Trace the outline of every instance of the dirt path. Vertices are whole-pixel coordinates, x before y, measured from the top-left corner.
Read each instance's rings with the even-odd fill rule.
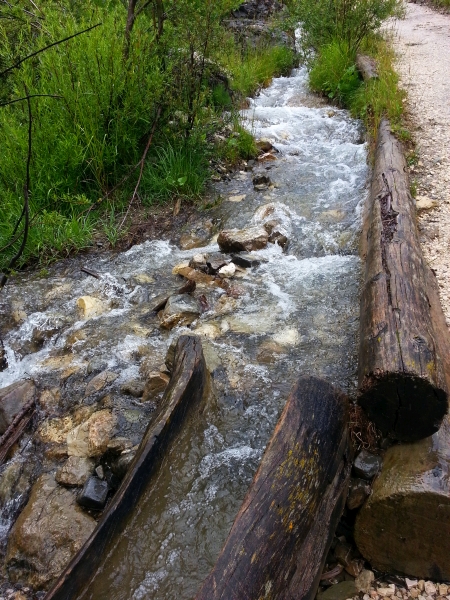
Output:
[[[419,213],[419,226],[424,254],[438,279],[442,303],[449,327],[450,325],[450,56],[450,15],[440,14],[423,5],[407,3],[406,19],[395,23],[393,41],[397,56],[397,67],[401,85],[408,92],[408,108],[413,124],[413,135],[417,144],[418,164],[411,167],[411,181],[417,188],[417,197]],[[430,203],[434,208],[426,210]]]

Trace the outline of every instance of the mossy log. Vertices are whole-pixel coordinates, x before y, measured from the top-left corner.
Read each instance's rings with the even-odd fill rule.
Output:
[[[216,564],[196,597],[197,600],[313,599],[316,593],[326,556],[346,499],[350,468],[348,437],[348,410],[346,398],[329,384],[317,378],[307,377],[300,379],[291,393],[250,488]]]
[[[438,432],[431,437],[414,443],[393,446],[386,453],[381,473],[374,483],[372,494],[358,515],[355,527],[355,539],[359,549],[372,566],[382,571],[391,572],[395,571],[412,577],[442,581],[450,581],[450,486],[448,476],[450,469],[450,421],[448,415]]]
[[[201,400],[207,391],[208,377],[200,339],[195,336],[180,336],[175,351],[174,367],[171,379],[164,395],[158,415],[153,419],[146,432],[133,462],[118,491],[92,534],[52,588],[45,596],[45,600],[75,600],[88,585],[104,557],[104,550],[113,539],[123,531],[128,516],[135,507],[151,478],[156,472],[169,442],[181,427],[186,413],[193,405]]]
[[[410,193],[405,161],[401,145],[391,132],[388,121],[384,120],[380,123],[372,183],[367,205],[362,243],[362,252],[366,267],[361,303],[359,374],[360,395],[359,402],[383,434],[402,441],[414,441],[431,435],[438,429],[447,410],[450,379],[450,349],[449,336],[440,304],[437,283],[422,255],[417,229],[415,205]]]

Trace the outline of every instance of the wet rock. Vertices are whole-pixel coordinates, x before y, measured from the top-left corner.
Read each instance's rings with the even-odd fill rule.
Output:
[[[184,250],[188,250],[199,247],[204,246],[208,240],[211,232],[201,230],[182,234],[180,238],[179,243],[180,249]]]
[[[58,332],[57,328],[50,329],[46,329],[34,328],[32,334],[31,340],[33,347],[33,351],[38,351],[45,343],[47,341],[54,335]]]
[[[265,152],[270,152],[273,148],[271,141],[265,138],[262,138],[256,142],[256,144],[261,151]]]
[[[288,243],[288,237],[286,232],[284,228],[275,220],[265,222],[264,227],[269,235],[268,241],[271,243],[277,244],[284,249]]]
[[[159,372],[154,372],[150,374],[145,386],[142,398],[142,401],[145,402],[149,401],[153,399],[159,394],[163,392],[166,388],[170,380],[170,379],[166,374]]]
[[[93,476],[89,478],[80,494],[77,498],[77,503],[85,508],[97,510],[103,509],[106,503],[109,490],[109,484],[105,481]]]
[[[4,466],[0,475],[0,504],[2,517],[6,519],[5,508],[6,504],[15,498],[16,500],[21,497],[26,497],[31,487],[31,481],[33,473],[36,464],[31,460],[25,460],[19,456],[19,458],[11,460]],[[17,504],[20,506],[20,502]]]
[[[97,372],[104,371],[107,367],[107,362],[103,359],[99,357],[95,357],[90,361],[89,362],[87,366],[87,374],[91,374]]]
[[[32,401],[35,396],[36,389],[33,381],[29,380],[25,381],[20,381],[4,388],[0,389],[0,435],[4,433],[14,419],[27,404]]]
[[[118,457],[111,461],[110,466],[112,472],[120,481],[125,476],[136,454],[138,446],[137,446],[129,450],[122,452]]]
[[[201,311],[197,300],[187,294],[181,294],[170,297],[163,312],[160,326],[169,330],[178,325],[189,325],[200,316]]]
[[[106,311],[107,309],[106,305],[100,300],[94,297],[88,296],[83,296],[78,299],[76,304],[79,310],[83,319],[87,319],[95,317],[100,315]]]
[[[145,385],[143,381],[137,379],[133,379],[126,382],[121,386],[121,393],[132,396],[138,398],[142,397],[144,390]]]
[[[284,351],[283,347],[279,344],[271,340],[265,340],[260,346],[257,354],[257,358],[258,362],[265,364],[272,364],[278,360],[280,353],[281,355]]]
[[[218,253],[208,257],[207,263],[209,274],[216,274],[222,267],[227,265],[230,261],[230,259],[224,255]]]
[[[205,254],[195,254],[191,259],[188,264],[188,266],[194,269],[195,269],[206,266],[207,260],[207,255]]]
[[[263,191],[267,189],[271,183],[270,177],[266,175],[262,174],[259,174],[254,176],[252,181],[254,186],[255,190],[259,191]]]
[[[110,371],[105,370],[94,377],[89,382],[86,387],[85,394],[85,398],[101,390],[108,385],[113,382],[118,378],[118,374]]]
[[[69,456],[69,457],[63,466],[55,473],[55,479],[58,483],[67,487],[79,487],[84,485],[93,472],[95,464],[93,460],[85,457]]]
[[[382,464],[382,458],[365,450],[362,450],[357,457],[354,463],[353,467],[353,471],[356,476],[363,479],[367,480],[371,480],[377,475],[381,468]]]
[[[220,233],[218,237],[218,242],[220,249],[224,252],[235,252],[246,251],[248,252],[264,248],[267,246],[269,236],[264,227],[258,226],[254,226],[243,230],[225,230]]]
[[[189,261],[184,261],[180,263],[179,263],[173,267],[172,272],[172,274],[176,275],[180,273],[180,269],[181,270],[188,268],[191,268],[189,264]]]
[[[355,583],[357,591],[369,594],[375,578],[374,573],[370,570],[363,569],[355,579]]]
[[[50,585],[59,575],[70,560],[83,544],[95,528],[96,523],[94,519],[82,511],[76,504],[73,492],[58,485],[52,475],[44,474],[34,484],[29,501],[12,528],[8,543],[5,564],[11,581],[25,583],[37,589]]]
[[[221,335],[222,333],[218,325],[214,323],[204,323],[199,326],[195,328],[194,333],[199,336],[211,339],[215,339]]]
[[[349,488],[348,496],[347,501],[347,508],[350,510],[354,510],[362,505],[370,494],[371,488],[367,481],[362,479],[356,478],[357,479],[352,479]]]
[[[240,254],[236,254],[231,257],[232,262],[238,266],[246,269],[256,267],[260,265],[261,261],[253,255],[249,254],[242,253]]]
[[[230,263],[230,264],[224,266],[219,269],[218,273],[221,278],[230,278],[234,276],[236,271],[236,267],[234,263]]]
[[[214,278],[213,276],[193,268],[189,267],[179,268],[178,274],[182,276],[191,281],[198,283],[209,284],[214,282]]]
[[[8,366],[6,353],[2,340],[0,340],[0,372],[6,369]]]
[[[318,600],[346,600],[353,597],[357,594],[356,586],[354,581],[345,581],[331,586],[325,591],[317,595]]]
[[[243,201],[246,197],[245,193],[240,195],[234,195],[227,198],[227,201],[232,202],[239,202]]]
[[[112,438],[108,444],[107,447],[108,452],[115,456],[119,455],[123,452],[132,448],[133,444],[128,438],[122,437]]]
[[[178,338],[174,338],[168,348],[165,359],[165,364],[169,372],[172,373],[174,363],[176,347],[178,342]]]
[[[90,457],[98,457],[104,454],[111,438],[114,427],[116,423],[116,418],[109,409],[104,409],[93,413],[89,419],[76,427],[67,434],[67,446],[69,456]]]
[[[48,415],[55,414],[58,410],[60,405],[61,395],[59,388],[54,388],[48,389],[42,391],[39,398],[39,404],[42,410]]]

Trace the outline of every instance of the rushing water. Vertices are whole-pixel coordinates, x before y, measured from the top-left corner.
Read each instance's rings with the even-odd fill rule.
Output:
[[[240,290],[238,300],[227,297],[221,289],[198,285],[196,294],[205,294],[210,307],[191,328],[205,337],[205,346],[215,390],[202,409],[190,415],[128,523],[124,534],[107,551],[102,565],[82,597],[91,600],[191,599],[214,563],[231,526],[295,379],[302,374],[319,374],[351,394],[356,386],[356,348],[360,265],[357,253],[361,209],[367,175],[365,144],[361,143],[361,126],[344,111],[319,104],[307,91],[305,69],[298,69],[289,78],[277,78],[243,114],[256,136],[270,139],[279,152],[275,161],[262,162],[255,170],[269,175],[274,186],[259,193],[252,188],[252,173],[242,172],[216,188],[224,200],[213,212],[224,228],[243,227],[266,220],[262,206],[272,203],[270,218],[277,218],[291,241],[286,252],[273,245],[257,253],[262,264],[235,277]],[[63,365],[83,374],[92,363],[119,373],[112,395],[119,399],[120,384],[138,375],[143,345],[150,349],[156,366],[163,362],[164,354],[173,337],[190,330],[178,328],[169,333],[161,332],[148,315],[144,299],[156,294],[176,278],[170,274],[173,266],[199,252],[218,252],[215,242],[200,250],[181,251],[163,240],[147,242],[119,255],[93,259],[88,266],[101,275],[100,279],[76,277],[71,263],[62,271],[55,270],[49,280],[22,281],[20,295],[13,290],[8,300],[10,307],[27,312],[26,320],[3,337],[10,367],[0,375],[0,387],[28,374],[51,384],[56,357],[71,355]],[[77,316],[76,299],[85,294],[104,300],[107,310],[99,316],[84,322]],[[50,332],[43,347],[29,351],[36,328]],[[120,400],[125,421],[132,422],[133,407]],[[130,426],[129,436],[141,436],[142,428]]]

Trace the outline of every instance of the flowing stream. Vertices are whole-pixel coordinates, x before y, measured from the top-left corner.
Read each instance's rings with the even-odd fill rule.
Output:
[[[80,277],[78,258],[53,268],[48,278],[25,279],[8,289],[8,307],[27,315],[3,337],[10,367],[0,374],[0,388],[27,375],[55,386],[55,368],[60,375],[72,368],[72,398],[81,403],[87,373],[106,368],[119,374],[111,391],[122,434],[138,442],[149,416],[142,407],[120,397],[120,385],[138,375],[143,356],[160,366],[171,340],[182,332],[195,332],[204,337],[208,368],[213,373],[213,392],[202,407],[191,413],[128,522],[124,534],[107,549],[102,565],[81,597],[86,600],[191,599],[214,564],[254,474],[295,379],[302,374],[318,374],[352,394],[356,387],[356,352],[359,310],[358,296],[360,263],[357,251],[367,175],[366,152],[360,125],[344,111],[324,105],[307,91],[307,71],[301,67],[289,77],[277,79],[242,113],[248,126],[259,138],[268,138],[278,150],[275,160],[260,161],[253,172],[237,172],[230,181],[215,186],[223,201],[210,212],[223,228],[242,227],[276,218],[291,242],[285,251],[275,244],[257,253],[261,265],[236,275],[237,298],[228,297],[222,289],[198,285],[195,294],[204,294],[210,307],[191,327],[162,332],[148,314],[148,300],[173,282],[172,267],[199,252],[210,253],[219,251],[213,239],[205,248],[183,251],[162,240],[147,242],[121,254],[90,258],[87,265],[102,277]],[[76,300],[81,295],[95,296],[108,307],[102,314],[87,321],[77,317]],[[251,177],[260,172],[269,176],[272,183],[265,191],[254,190]],[[31,350],[38,329],[48,334],[43,345]]]

